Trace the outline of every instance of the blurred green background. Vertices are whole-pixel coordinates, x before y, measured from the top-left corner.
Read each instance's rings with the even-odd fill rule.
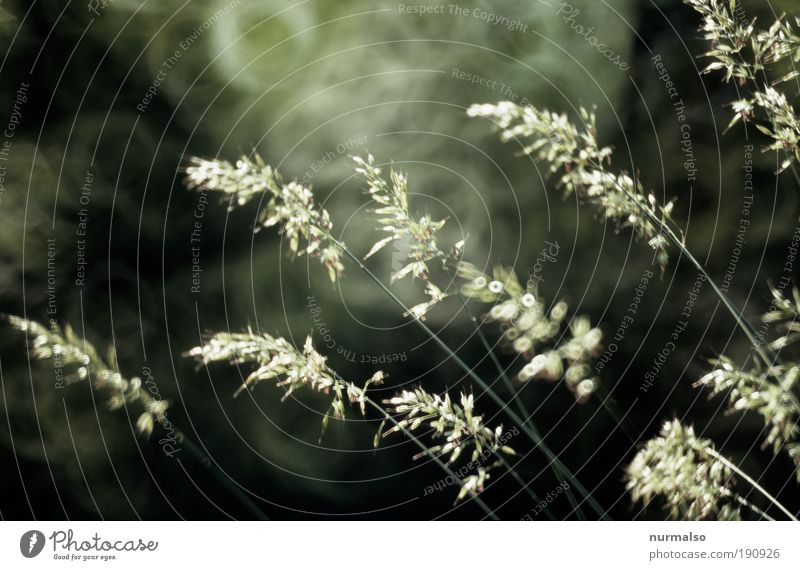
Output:
[[[654,263],[649,249],[560,193],[545,168],[498,141],[487,122],[466,119],[467,105],[516,97],[563,112],[596,105],[601,139],[615,148],[615,167],[637,173],[658,195],[677,198],[676,215],[690,247],[717,277],[728,269],[744,196],[743,145],[765,142],[740,127],[722,135],[735,87],[698,73],[706,46],[699,37],[697,16],[678,1],[574,0],[578,13],[568,22],[556,1],[460,2],[465,14],[405,14],[407,5],[382,0],[277,2],[226,0],[69,2],[5,0],[0,7],[2,125],[19,118],[10,143],[0,209],[0,311],[46,322],[48,315],[47,239],[55,240],[55,317],[100,346],[115,344],[123,374],[139,377],[149,367],[162,395],[174,403],[169,415],[272,517],[475,518],[482,514],[471,502],[453,510],[454,488],[423,497],[424,489],[443,477],[434,465],[412,461],[413,446],[397,435],[372,450],[375,417],[332,426],[318,444],[323,397],[304,394],[280,404],[281,391],[263,384],[249,396],[231,398],[246,371],[221,365],[199,370],[183,355],[207,331],[252,327],[301,342],[314,328],[308,297],[313,294],[335,345],[354,356],[348,359],[328,349],[331,365],[359,383],[383,367],[391,379],[376,395],[386,398],[399,387],[423,383],[430,391],[474,389],[463,376],[352,264],[335,287],[317,264],[291,260],[275,231],[252,233],[257,203],[231,212],[213,197],[203,212],[200,242],[201,287],[192,293],[192,230],[200,202],[181,182],[188,155],[231,158],[256,150],[285,175],[311,182],[349,247],[363,255],[378,238],[348,155],[369,152],[409,173],[414,210],[450,218],[444,242],[468,236],[466,258],[479,265],[512,264],[524,279],[548,241],[560,244],[557,260],[543,265],[541,291],[549,300],[567,298],[572,313],[588,314],[611,338],[625,316],[642,275]],[[722,352],[744,358],[747,343],[706,287],[680,340],[649,392],[639,390],[686,300],[696,274],[676,253],[662,278],[650,281],[634,324],[602,372],[602,395],[579,407],[564,386],[532,383],[521,392],[547,442],[616,518],[665,516],[657,507],[641,513],[623,492],[622,467],[662,420],[683,416],[789,505],[800,500],[788,459],[760,450],[760,418],[729,416],[690,385],[706,368],[705,359]],[[0,329],[3,415],[0,514],[4,518],[219,518],[249,516],[202,465],[185,456],[179,463],[136,436],[125,412],[109,412],[87,383],[55,391],[49,365],[27,361],[22,340],[5,326]],[[774,175],[775,156],[756,153],[755,205],[729,295],[755,320],[769,303],[767,280],[780,274],[800,209],[796,181]],[[428,323],[490,382],[494,377],[464,315],[451,303],[432,312]],[[698,168],[696,184],[687,184],[675,111],[651,58],[660,55],[686,106]],[[533,507],[509,477],[501,477],[484,495],[502,518],[521,518]],[[520,472],[542,496],[559,485],[538,452],[519,440]],[[744,1],[746,14],[768,22],[793,2]],[[631,68],[621,71],[572,27],[587,27]],[[86,283],[77,285],[80,209],[86,208]],[[627,436],[600,403],[607,394],[630,422]],[[479,405],[491,426],[508,421],[476,388]],[[388,250],[369,263],[388,282],[393,257]],[[395,286],[407,303],[422,301],[419,282]],[[401,361],[378,366],[367,361],[385,354],[402,356]],[[570,507],[562,498],[551,506],[556,517],[566,516]],[[511,30],[490,20],[504,16],[520,24]],[[499,352],[503,363],[519,369],[511,353]]]

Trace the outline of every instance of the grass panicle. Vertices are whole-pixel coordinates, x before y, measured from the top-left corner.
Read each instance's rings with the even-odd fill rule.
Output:
[[[268,520],[261,509],[232,482],[229,474],[225,473],[187,436],[166,416],[171,402],[153,396],[149,389],[144,389],[140,377],[126,378],[118,371],[115,347],[109,347],[107,361],[103,360],[93,345],[84,339],[80,338],[68,324],[62,328],[53,320],[49,328],[37,322],[16,316],[6,314],[5,318],[13,328],[28,336],[31,357],[40,360],[50,360],[57,375],[62,375],[66,384],[91,380],[94,388],[108,396],[108,405],[111,411],[138,405],[140,413],[135,423],[136,430],[142,437],[150,439],[156,424],[160,424],[165,431],[174,433],[174,438],[196,461],[210,470],[219,483],[231,493],[246,511],[257,520]]]
[[[408,179],[404,173],[391,168],[388,183],[384,178],[372,155],[368,154],[365,159],[355,155],[356,172],[364,177],[368,186],[367,193],[378,206],[374,211],[378,216],[379,229],[389,235],[375,243],[366,255],[365,259],[372,256],[390,243],[400,241],[405,249],[405,265],[392,273],[390,281],[394,282],[410,275],[417,278],[427,278],[429,271],[428,263],[436,259],[444,259],[445,254],[438,249],[437,232],[445,225],[446,220],[434,220],[430,215],[414,216],[409,209],[408,190]]]
[[[664,269],[669,259],[668,242],[661,228],[671,220],[673,202],[660,205],[654,193],[646,191],[640,182],[624,172],[617,174],[607,171],[612,155],[612,148],[599,145],[595,113],[584,108],[580,108],[581,127],[576,126],[566,115],[528,105],[522,106],[509,101],[502,101],[496,104],[475,104],[468,109],[467,115],[474,118],[481,117],[492,120],[500,130],[502,141],[518,140],[524,141],[523,154],[529,154],[550,164],[551,172],[558,175],[558,183],[568,193],[575,193],[581,200],[594,206],[600,214],[616,222],[620,228],[631,227],[637,236],[647,241],[656,254],[659,265]]]
[[[701,377],[695,385],[709,388],[712,396],[727,394],[730,405],[729,413],[740,411],[753,411],[761,415],[767,428],[764,447],[770,446],[775,454],[784,449],[796,464],[796,477],[800,482],[800,409],[790,394],[800,378],[800,365],[775,366],[764,372],[756,368],[745,370],[738,367],[728,358],[722,357],[711,362],[715,366],[714,370]]]
[[[764,151],[776,151],[785,155],[778,171],[783,171],[800,160],[800,119],[791,100],[778,86],[796,78],[800,73],[793,64],[800,62],[800,18],[778,17],[768,29],[756,29],[756,20],[737,16],[739,4],[736,0],[725,2],[717,0],[685,0],[703,19],[701,30],[712,48],[703,55],[713,60],[704,69],[704,73],[723,72],[725,81],[736,80],[740,87],[750,84],[751,90],[743,92],[745,96],[732,102],[730,106],[733,112],[728,129],[740,121],[752,123],[773,142],[765,147]],[[776,79],[768,80],[767,73],[773,73]]]
[[[487,317],[501,325],[504,339],[513,349],[528,361],[517,375],[519,381],[526,382],[532,379],[543,379],[553,382],[563,379],[579,403],[586,402],[598,385],[599,379],[594,377],[591,362],[601,352],[602,330],[592,326],[586,316],[575,316],[570,321],[568,331],[564,334],[563,329],[568,310],[566,301],[559,301],[547,312],[544,301],[531,282],[523,286],[512,269],[497,266],[490,277],[471,264],[464,262],[459,265],[458,272],[463,281],[460,292],[467,297],[492,305]]]
[[[243,155],[235,164],[225,160],[210,160],[196,157],[190,158],[190,164],[186,169],[186,183],[189,188],[220,193],[231,196],[230,207],[243,205],[256,198],[266,201],[259,215],[260,227],[280,226],[280,231],[288,240],[291,253],[297,255],[304,253],[318,258],[327,269],[330,279],[335,282],[344,269],[341,259],[342,255],[341,248],[329,238],[333,227],[328,211],[316,206],[311,187],[295,180],[285,183],[280,175],[257,154],[252,159]]]
[[[169,401],[153,398],[148,390],[143,388],[141,379],[137,376],[129,379],[122,376],[118,370],[114,347],[109,348],[106,363],[91,343],[79,337],[69,325],[62,327],[52,320],[49,327],[37,322],[12,315],[4,316],[13,328],[27,335],[30,343],[30,353],[32,358],[51,361],[57,374],[63,377],[66,384],[90,380],[95,389],[106,394],[108,409],[117,410],[129,405],[139,406],[141,411],[136,421],[136,429],[142,436],[149,438],[156,424],[166,421],[166,411],[170,405]]]
[[[505,340],[528,361],[517,377],[524,382],[533,378],[545,378],[551,381],[564,380],[579,402],[586,402],[595,389],[599,380],[591,376],[591,359],[600,354],[602,334],[599,328],[591,327],[588,318],[578,315],[570,321],[568,338],[559,344],[540,351],[542,344],[555,339],[560,333],[567,314],[567,304],[560,300],[546,316],[544,303],[533,286],[522,287],[513,269],[496,266],[491,278],[472,264],[462,261],[465,245],[462,240],[446,253],[435,240],[436,232],[443,227],[445,220],[432,222],[423,216],[423,223],[416,222],[409,213],[408,180],[404,174],[392,169],[390,173],[391,184],[383,179],[371,154],[366,159],[355,157],[358,172],[366,178],[372,198],[381,206],[375,212],[380,216],[390,215],[378,220],[391,235],[376,242],[364,259],[369,257],[390,242],[397,240],[414,244],[409,253],[410,263],[391,277],[393,281],[409,272],[426,281],[425,292],[428,299],[409,308],[404,314],[423,321],[431,308],[460,292],[465,297],[491,306],[487,319],[501,323]],[[441,288],[432,281],[427,263],[435,259],[440,260],[442,268],[451,271],[455,278]]]
[[[274,381],[277,386],[285,390],[282,401],[288,399],[297,389],[306,388],[319,393],[332,395],[332,399],[323,418],[323,433],[331,417],[337,420],[345,420],[345,398],[351,403],[358,403],[363,415],[365,411],[365,393],[368,386],[382,384],[385,374],[379,370],[361,387],[352,382],[343,381],[327,364],[327,359],[315,349],[310,335],[306,338],[302,351],[296,348],[285,339],[264,333],[259,334],[249,331],[242,333],[231,333],[221,332],[210,335],[202,345],[193,348],[185,354],[204,364],[216,362],[229,362],[236,365],[249,363],[255,365],[255,370],[249,374],[234,396],[265,381]]]
[[[389,412],[403,418],[394,427],[386,431],[384,435],[389,435],[404,428],[412,432],[422,428],[430,429],[434,438],[443,438],[443,443],[429,447],[429,451],[437,455],[448,456],[447,463],[452,464],[466,451],[472,449],[468,466],[474,466],[474,472],[464,477],[458,499],[482,491],[491,469],[500,465],[499,461],[489,465],[479,465],[479,460],[484,453],[514,455],[514,450],[505,444],[502,425],[493,430],[484,425],[482,416],[474,414],[474,399],[472,395],[461,394],[460,404],[453,402],[448,393],[443,396],[429,393],[420,387],[413,390],[404,390],[399,394],[384,401]],[[424,454],[419,454],[414,458],[418,458]]]

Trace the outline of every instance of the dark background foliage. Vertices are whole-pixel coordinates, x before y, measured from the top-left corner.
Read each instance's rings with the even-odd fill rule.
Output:
[[[180,170],[189,155],[234,157],[255,148],[288,177],[307,175],[347,243],[361,255],[378,239],[347,155],[367,150],[409,172],[415,210],[450,217],[448,241],[468,234],[467,258],[481,266],[503,262],[527,277],[547,241],[559,243],[558,259],[543,265],[541,293],[551,300],[567,298],[573,313],[587,314],[611,339],[625,317],[643,273],[654,269],[651,251],[556,189],[545,168],[497,141],[488,123],[465,118],[466,105],[508,98],[500,83],[531,102],[575,115],[576,107],[596,105],[602,141],[615,147],[615,167],[633,172],[660,196],[677,197],[676,218],[685,230],[688,244],[715,277],[726,274],[734,253],[744,192],[744,145],[765,142],[740,126],[722,135],[736,87],[698,73],[706,46],[697,33],[698,17],[677,0],[578,2],[575,23],[589,27],[631,66],[621,72],[561,18],[556,2],[464,1],[459,6],[518,19],[526,30],[510,31],[473,16],[400,14],[397,2],[351,1],[258,2],[114,0],[94,15],[82,1],[2,2],[2,124],[10,120],[19,88],[29,85],[10,149],[0,206],[0,311],[43,321],[54,316],[100,346],[115,345],[122,373],[134,377],[150,369],[162,395],[173,402],[169,418],[201,444],[215,463],[251,494],[269,517],[474,518],[482,514],[471,502],[453,509],[454,487],[425,497],[424,490],[444,476],[433,464],[410,460],[416,450],[398,435],[371,449],[376,417],[331,426],[318,443],[325,400],[306,393],[280,404],[281,392],[268,384],[234,400],[231,395],[247,371],[225,366],[198,369],[182,353],[199,343],[202,331],[253,328],[288,336],[299,345],[312,330],[318,346],[345,377],[361,382],[383,367],[391,379],[376,395],[386,398],[399,387],[421,384],[431,390],[474,391],[490,426],[509,421],[351,264],[340,283],[332,287],[318,264],[288,260],[285,246],[273,230],[252,235],[257,203],[231,212],[213,197],[202,213],[200,293],[192,293],[192,229],[202,203],[182,185]],[[707,368],[706,359],[724,352],[743,362],[749,345],[705,286],[687,326],[649,391],[640,388],[674,329],[697,274],[676,252],[664,275],[650,281],[633,323],[603,371],[600,395],[579,406],[563,386],[531,382],[521,392],[546,440],[615,518],[665,516],[655,507],[643,513],[623,492],[622,470],[639,444],[673,416],[684,418],[783,500],[797,506],[799,498],[788,459],[759,449],[762,425],[756,416],[723,415],[720,400],[709,400],[691,385]],[[23,341],[6,326],[0,328],[2,412],[0,515],[4,518],[217,518],[249,516],[203,465],[186,454],[165,458],[158,443],[138,438],[125,411],[111,412],[86,383],[55,390],[50,365],[28,361]],[[775,177],[776,156],[755,152],[754,206],[728,294],[755,320],[769,303],[767,281],[782,273],[788,240],[798,225],[797,183],[790,174]],[[490,382],[496,375],[455,303],[433,311],[428,322]],[[696,183],[687,183],[679,123],[651,58],[660,55],[685,105],[698,170]],[[483,498],[504,518],[521,518],[534,506],[500,470]],[[559,485],[540,454],[519,437],[520,471],[541,496]],[[80,208],[87,209],[86,283],[76,287]],[[745,13],[767,23],[792,2],[745,1]],[[55,240],[55,315],[48,314],[47,239]],[[314,295],[331,338],[325,342],[309,312],[308,295]],[[388,282],[392,256],[388,251],[370,264]],[[408,303],[420,301],[419,282],[395,287]],[[494,88],[453,77],[455,70],[486,77]],[[550,506],[558,518],[570,511],[563,497]],[[523,365],[501,349],[500,358],[515,371]],[[404,360],[376,365],[368,360],[400,354]],[[93,177],[85,205],[80,202],[88,171]],[[626,417],[627,435],[607,409]]]

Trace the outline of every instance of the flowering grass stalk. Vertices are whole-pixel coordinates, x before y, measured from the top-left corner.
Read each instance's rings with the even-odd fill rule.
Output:
[[[796,78],[800,73],[794,67],[800,60],[800,36],[797,30],[800,20],[794,17],[794,24],[785,16],[780,17],[766,30],[755,29],[755,19],[747,20],[737,17],[738,1],[732,0],[726,4],[715,0],[684,0],[703,17],[702,30],[712,49],[704,55],[714,60],[704,70],[705,74],[724,69],[726,82],[736,79],[740,87],[750,84],[749,95],[732,103],[733,115],[728,128],[740,121],[754,123],[758,130],[774,140],[773,144],[764,148],[765,152],[771,150],[788,155],[780,165],[779,173],[790,168],[799,184],[800,180],[795,164],[800,155],[800,117],[785,94],[774,87]],[[797,316],[798,295],[794,293],[794,313],[791,300],[783,299],[781,293],[773,288],[774,306],[783,307],[785,319],[777,311],[764,318],[765,322],[775,322]],[[795,334],[786,334],[767,346],[777,352],[787,343],[794,342]],[[791,70],[778,71],[777,78],[770,82],[767,76],[767,71],[775,71],[775,64],[790,64]],[[772,362],[765,361],[766,368],[780,362],[780,354],[776,354]],[[797,396],[790,394],[795,406],[800,407]],[[797,326],[787,322],[782,325],[792,328]]]
[[[731,494],[732,472],[723,464],[716,461],[708,452],[714,446],[709,440],[699,439],[695,436],[693,428],[684,426],[676,420],[664,423],[659,435],[646,443],[626,469],[626,487],[631,493],[634,503],[641,500],[647,507],[655,496],[662,496],[672,518],[694,520],[712,518],[719,520],[740,520],[740,514],[738,507],[730,505],[727,501]]]
[[[756,29],[755,21],[737,17],[738,2],[721,3],[716,0],[684,0],[703,17],[702,31],[712,47],[704,56],[713,59],[703,73],[723,71],[726,83],[735,80],[740,87],[750,86],[744,97],[731,103],[733,114],[728,129],[740,121],[752,124],[774,142],[764,148],[764,152],[775,151],[786,156],[779,166],[779,173],[791,167],[797,180],[796,162],[800,157],[800,117],[787,96],[776,87],[800,75],[794,65],[800,61],[800,37],[797,30],[800,20],[781,16],[767,29]],[[712,362],[717,368],[700,379],[696,384],[710,387],[713,395],[728,391],[732,410],[753,410],[762,415],[768,430],[764,446],[771,446],[775,454],[783,447],[795,463],[797,477],[800,482],[800,445],[798,441],[800,402],[794,392],[798,387],[797,377],[800,366],[797,362],[782,363],[781,350],[797,341],[800,295],[795,288],[791,298],[785,298],[781,291],[772,288],[774,310],[763,316],[763,322],[778,324],[781,335],[766,346],[777,353],[773,361],[747,370],[740,369],[726,356]],[[791,69],[775,69],[781,63],[791,64]],[[767,72],[777,72],[776,79],[769,81]]]
[[[549,315],[545,314],[544,303],[538,293],[528,285],[527,290],[522,288],[512,269],[496,267],[493,276],[505,278],[502,291],[498,291],[497,283],[470,264],[460,263],[459,274],[470,280],[462,286],[459,298],[489,356],[509,390],[520,413],[526,418],[532,417],[521,398],[516,397],[516,391],[506,371],[501,365],[464,300],[463,293],[495,304],[489,312],[489,318],[500,322],[504,329],[504,337],[516,351],[529,361],[516,376],[520,383],[525,383],[534,378],[541,378],[553,382],[563,378],[578,403],[586,403],[600,382],[597,378],[590,378],[590,359],[598,355],[601,349],[602,333],[599,328],[592,328],[587,317],[575,316],[570,323],[571,338],[544,351],[540,351],[541,342],[552,340],[558,333],[567,309],[565,301],[561,301],[554,306]],[[580,519],[583,515],[571,489],[567,487],[564,492]],[[557,472],[562,476],[567,475],[558,467]],[[563,366],[564,362],[568,365],[566,375]]]
[[[224,160],[210,160],[194,157],[190,159],[190,164],[186,169],[186,184],[191,189],[216,192],[231,196],[230,208],[243,205],[257,197],[262,200],[266,197],[268,201],[261,211],[259,221],[262,227],[280,226],[282,234],[288,239],[291,253],[297,255],[304,253],[318,258],[327,269],[331,281],[335,281],[342,273],[341,250],[329,237],[332,224],[327,210],[316,207],[312,189],[296,181],[285,183],[279,173],[275,171],[257,154],[252,159],[244,155],[234,164]]]
[[[462,479],[445,463],[436,454],[429,451],[426,445],[417,438],[414,433],[404,428],[400,428],[404,435],[410,439],[422,452],[426,454],[449,476],[460,483],[463,489],[466,481]],[[373,409],[382,414],[383,420],[397,426],[399,422],[392,416],[379,404],[367,396],[365,399],[366,404],[372,407]],[[499,520],[497,516],[494,512],[481,498],[478,494],[473,494],[471,498],[486,513],[488,517],[494,520]],[[376,440],[378,439],[376,434]]]
[[[553,382],[563,378],[578,402],[585,402],[594,391],[598,381],[591,376],[591,359],[599,354],[601,347],[602,333],[599,328],[592,327],[587,317],[577,316],[570,321],[568,340],[547,348],[541,348],[561,334],[562,325],[567,313],[567,304],[563,301],[557,302],[547,314],[543,300],[531,286],[523,287],[512,269],[499,266],[495,268],[491,277],[470,264],[461,262],[458,271],[465,282],[461,287],[461,292],[466,296],[492,305],[488,318],[501,324],[504,338],[516,352],[530,360],[519,372],[518,378],[522,383],[538,377]]]
[[[794,462],[797,479],[800,483],[800,404],[793,392],[800,383],[800,362],[794,359],[768,367],[754,366],[746,369],[736,366],[731,359],[723,356],[710,362],[716,368],[696,381],[696,386],[709,387],[712,396],[727,394],[730,404],[729,413],[750,410],[761,415],[768,431],[762,447],[771,447],[775,455],[784,449]],[[791,298],[786,298],[780,290],[773,288],[773,309],[762,316],[762,320],[766,323],[778,325],[779,336],[768,345],[779,351],[791,349],[800,336],[798,332],[798,318],[800,314],[800,292],[793,288]]]
[[[766,366],[771,366],[775,359],[758,340],[756,331],[740,310],[721,289],[687,247],[680,231],[671,219],[672,201],[663,206],[659,205],[654,195],[644,190],[638,181],[634,182],[624,173],[616,175],[606,172],[603,162],[610,162],[612,154],[610,147],[600,147],[597,138],[594,114],[582,108],[580,112],[585,128],[579,129],[564,115],[538,109],[529,105],[523,107],[508,101],[493,104],[474,105],[468,109],[468,116],[492,119],[500,130],[502,140],[533,139],[523,149],[523,154],[535,154],[539,159],[551,163],[551,172],[560,173],[560,184],[600,210],[602,214],[617,221],[620,226],[630,226],[638,236],[648,240],[663,271],[669,259],[668,244],[673,244],[705,278],[721,302],[731,314],[744,334]]]
[[[484,334],[477,319],[470,310],[466,300],[459,291],[458,296],[462,306],[472,324],[473,328],[499,375],[505,384],[511,397],[511,402],[516,406],[519,413],[523,418],[531,418],[532,414],[528,410],[523,401],[518,396],[521,390],[517,389],[504,368],[495,354],[493,348]],[[531,482],[525,483],[512,468],[504,457],[500,456],[498,458],[525,490],[535,503],[540,503],[539,499],[529,486]],[[565,493],[569,502],[579,519],[585,520],[582,510],[570,488],[566,487]],[[557,465],[553,465],[553,472],[567,477],[568,473],[563,473]],[[555,520],[551,512],[546,509],[546,514],[551,520]]]
[[[438,259],[444,269],[460,266],[465,242],[459,242],[447,253],[441,250],[436,241],[436,233],[443,225],[444,221],[435,222],[432,227],[426,222],[417,222],[411,214],[407,196],[408,182],[406,175],[390,170],[390,184],[383,179],[380,168],[376,166],[373,155],[367,155],[366,159],[354,157],[356,172],[365,176],[368,186],[368,194],[381,206],[375,211],[380,215],[389,215],[393,217],[378,220],[388,225],[383,227],[383,231],[389,231],[392,235],[376,242],[367,254],[367,258],[392,241],[400,239],[419,244],[416,249],[412,248],[408,256],[410,263],[402,269],[403,275],[415,270],[415,275],[427,281],[425,291],[430,300],[408,308],[347,248],[342,247],[346,254],[382,289],[403,309],[403,314],[412,316],[426,333],[447,352],[450,357],[507,413],[511,411],[498,395],[431,330],[422,321],[430,308],[454,293],[448,290],[443,291],[429,280],[427,261]],[[518,416],[514,420],[520,425],[536,446],[541,448],[549,460],[555,475],[568,478],[584,495],[599,516],[607,516],[600,506],[591,497],[568,469],[561,463],[544,442],[523,405],[519,402],[518,406],[530,425],[525,426]],[[583,518],[580,506],[570,490],[567,495],[578,515]],[[508,382],[505,373],[489,348],[489,353],[500,374]],[[479,335],[483,338],[476,321],[471,319]],[[414,229],[420,227],[429,228],[424,233]]]
[[[500,323],[504,331],[504,339],[529,362],[517,376],[523,382],[540,377],[554,382],[563,378],[579,402],[585,402],[596,386],[597,379],[589,377],[589,360],[598,354],[602,335],[600,329],[591,327],[587,317],[575,317],[570,324],[571,337],[564,343],[544,351],[539,347],[559,336],[567,311],[567,304],[562,300],[546,315],[544,302],[533,284],[523,287],[512,269],[497,265],[491,277],[463,259],[464,241],[459,242],[447,253],[441,250],[436,239],[436,232],[444,226],[445,220],[433,222],[425,215],[418,222],[410,213],[407,176],[392,169],[387,183],[370,153],[366,158],[354,157],[357,172],[366,177],[369,195],[381,206],[375,211],[379,216],[390,215],[378,220],[391,235],[376,242],[365,257],[366,260],[392,240],[407,240],[414,244],[408,254],[409,263],[392,276],[392,281],[410,273],[426,282],[425,292],[429,300],[413,306],[403,314],[423,320],[430,309],[458,291],[469,299],[491,305],[489,320]],[[450,284],[443,290],[431,281],[426,262],[439,260],[443,269],[451,269],[460,286]],[[562,362],[567,365],[565,375]]]
[[[709,73],[723,70],[725,82],[736,80],[741,87],[748,83],[753,87],[748,95],[731,103],[733,116],[729,123],[728,129],[740,121],[753,123],[758,130],[773,140],[772,144],[765,147],[764,151],[777,151],[786,155],[779,168],[779,172],[785,170],[800,160],[800,117],[787,96],[775,87],[796,78],[800,73],[792,64],[791,70],[779,72],[777,78],[771,82],[767,80],[766,73],[782,62],[797,63],[800,59],[800,37],[796,26],[800,26],[800,18],[795,18],[793,22],[785,16],[780,17],[766,30],[755,29],[755,19],[747,20],[736,17],[737,1],[723,2],[716,0],[684,0],[703,17],[702,32],[711,45],[711,50],[703,55],[714,60],[702,71]]]
[[[775,366],[764,372],[755,368],[746,370],[738,367],[728,358],[722,357],[712,362],[716,369],[697,380],[696,385],[710,388],[712,396],[727,394],[730,405],[729,413],[747,410],[755,411],[761,415],[769,431],[762,447],[770,446],[775,454],[784,448],[796,465],[796,477],[800,482],[800,426],[800,409],[789,395],[800,376],[800,366]]]
[[[774,310],[772,310],[762,316],[763,322],[778,325],[778,330],[784,333],[768,345],[775,350],[782,350],[800,340],[800,292],[797,288],[793,288],[791,298],[787,298],[782,291],[772,287],[771,291],[773,298],[773,304]]]

